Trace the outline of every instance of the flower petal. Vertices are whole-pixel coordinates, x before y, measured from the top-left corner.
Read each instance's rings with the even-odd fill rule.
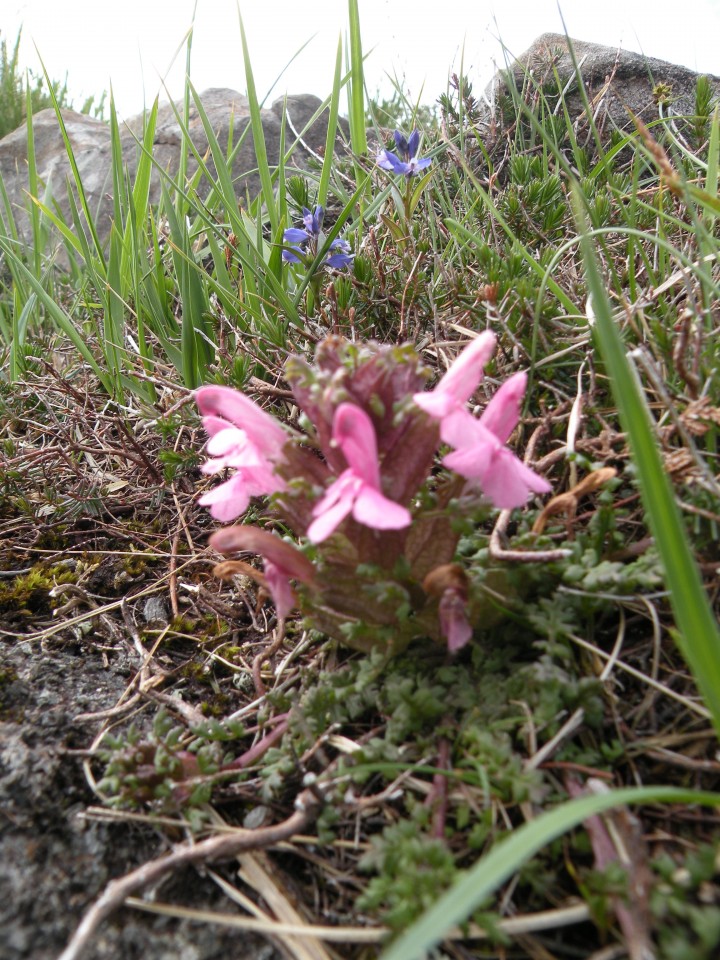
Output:
[[[415,404],[435,419],[441,420],[457,409],[458,405],[457,401],[449,394],[440,392],[436,390],[421,392],[413,395],[413,400]]]
[[[324,210],[321,205],[317,205],[312,212],[303,206],[303,219],[307,232],[313,236],[318,236],[321,230],[324,217]]]
[[[483,378],[483,369],[494,351],[496,339],[492,331],[484,331],[465,348],[451,365],[434,390],[413,395],[414,402],[432,416],[439,419],[443,418],[455,408],[465,403],[472,395]]]
[[[204,416],[202,421],[205,432],[211,437],[220,432],[234,427],[226,419],[214,415]]]
[[[336,501],[334,506],[326,509],[315,518],[307,530],[307,538],[314,543],[318,543],[324,540],[333,533],[340,524],[351,511],[353,506],[353,497],[347,495]]]
[[[503,443],[507,441],[518,423],[520,414],[520,407],[525,393],[527,382],[527,373],[519,372],[504,382],[494,395],[483,412],[479,422],[490,431]]]
[[[524,505],[527,501],[530,493],[545,493],[551,490],[550,484],[523,463],[508,448],[501,448],[496,454],[490,466],[481,479],[483,493],[500,509],[510,509]]]
[[[459,449],[472,448],[482,445],[489,445],[493,450],[500,446],[497,437],[492,433],[475,417],[464,407],[456,407],[441,421],[440,430],[441,441]]]
[[[479,443],[468,447],[463,447],[448,454],[443,459],[443,465],[453,470],[460,475],[468,479],[479,479],[482,483],[485,491],[484,481],[489,471],[491,471],[496,450],[492,444]]]
[[[349,403],[341,403],[334,413],[332,438],[342,451],[349,466],[355,475],[378,490],[380,487],[380,478],[376,434],[371,420],[367,413],[355,404]]]
[[[224,522],[235,520],[246,511],[250,501],[251,493],[242,475],[239,472],[223,483],[209,491],[199,498],[198,504],[209,507],[211,515],[217,520]]]
[[[353,256],[345,253],[337,253],[329,256],[324,260],[324,265],[334,269],[343,269],[352,265],[353,260]]]
[[[406,155],[410,154],[410,150],[408,142],[404,136],[399,130],[395,130],[393,136],[397,149],[400,154]]]
[[[245,431],[226,423],[225,428],[211,434],[205,449],[211,457],[224,457],[232,453],[239,457],[246,453],[255,463],[260,462],[256,448],[251,444]]]
[[[314,567],[310,560],[293,545],[282,539],[278,535],[254,526],[240,524],[216,530],[209,538],[209,545],[215,550],[226,555],[247,551],[259,554],[267,561],[272,563],[288,577],[308,583],[314,579]]]
[[[466,614],[466,601],[458,590],[450,588],[443,593],[439,606],[439,615],[441,632],[448,642],[448,650],[453,653],[465,646],[472,639],[473,631]]]
[[[229,387],[211,385],[199,388],[196,392],[196,400],[201,413],[205,416],[222,418],[242,429],[265,455],[278,455],[287,440],[287,434],[278,422],[242,393]]]
[[[406,145],[406,152],[411,159],[416,157],[420,143],[420,133],[416,128],[411,134]]]
[[[484,331],[465,348],[451,365],[440,381],[436,389],[451,396],[460,403],[465,403],[472,395],[483,378],[483,370],[495,350],[496,336],[490,331]]]
[[[377,165],[384,169],[397,174],[407,174],[409,167],[408,163],[401,161],[399,157],[391,151],[383,150],[377,155]]]
[[[283,236],[284,242],[294,245],[301,245],[307,243],[311,238],[308,231],[297,228],[289,228],[284,231]]]
[[[369,527],[380,530],[391,529],[400,529],[410,525],[413,520],[409,510],[394,501],[388,499],[378,490],[367,484],[363,484],[356,498],[353,508],[353,517],[357,522]]]
[[[432,160],[429,156],[424,158],[412,158],[408,165],[409,167],[408,173],[412,175],[422,170],[431,165]]]
[[[270,593],[279,619],[284,620],[296,605],[296,597],[289,580],[288,576],[271,561],[266,560],[263,567],[268,589]]]

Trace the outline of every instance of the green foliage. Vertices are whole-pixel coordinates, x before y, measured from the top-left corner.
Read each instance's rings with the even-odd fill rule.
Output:
[[[52,107],[55,101],[63,108],[77,109],[79,112],[103,119],[106,93],[97,100],[92,96],[79,106],[75,105],[69,94],[67,75],[63,81],[53,80],[51,84],[52,94],[48,89],[46,79],[30,70],[25,74],[21,71],[19,61],[19,52],[22,35],[21,29],[10,49],[6,37],[0,37],[0,139],[22,126],[26,113],[26,104],[28,96],[34,113]]]
[[[175,813],[201,807],[209,801],[212,794],[213,778],[222,760],[219,744],[241,738],[245,732],[240,725],[224,725],[210,720],[196,731],[192,738],[161,709],[154,718],[151,731],[145,734],[133,725],[122,735],[105,734],[98,755],[106,765],[98,789],[113,807],[134,809],[147,807],[158,812]]]
[[[693,119],[693,131],[695,141],[698,147],[704,142],[708,134],[713,110],[716,104],[713,100],[713,91],[707,76],[699,75],[696,82],[695,101],[695,115]]]
[[[682,864],[668,854],[660,855],[652,865],[660,881],[654,886],[650,902],[651,911],[659,929],[659,958],[666,960],[713,960],[720,948],[720,906],[717,902],[719,868],[716,844],[705,844],[689,854]]]
[[[457,873],[452,854],[444,842],[426,835],[428,811],[419,806],[417,817],[385,828],[382,835],[372,839],[371,850],[363,856],[359,868],[376,873],[357,903],[358,910],[381,911],[385,923],[395,930],[404,929],[435,901],[439,893],[447,889]]]
[[[426,131],[432,131],[436,129],[438,124],[438,110],[435,104],[411,104],[400,87],[395,87],[391,95],[381,97],[378,90],[370,100],[366,114],[366,126],[371,127],[376,124],[380,127],[390,130],[410,131],[416,128]]]

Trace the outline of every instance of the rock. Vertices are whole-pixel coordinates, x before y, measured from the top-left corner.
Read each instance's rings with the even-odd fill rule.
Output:
[[[481,118],[493,139],[503,130],[502,111],[497,109],[508,92],[507,79],[511,70],[517,90],[523,91],[525,101],[532,104],[539,84],[553,108],[559,91],[565,90],[565,101],[571,117],[579,130],[590,132],[569,46],[573,49],[598,129],[606,135],[613,129],[628,130],[633,128],[632,112],[647,124],[658,117],[661,108],[665,116],[693,116],[697,110],[695,97],[698,74],[687,68],[636,53],[573,39],[560,34],[546,33],[539,37],[517,60],[509,70],[499,71],[484,94],[489,105]],[[720,77],[706,74],[715,100],[720,96]],[[514,108],[505,119],[512,123],[515,119]]]
[[[151,628],[161,628],[165,626],[169,623],[169,615],[167,606],[164,600],[161,596],[151,595],[146,600],[143,606],[142,615],[147,625]]]
[[[79,712],[103,710],[118,702],[132,675],[120,650],[111,652],[106,667],[93,650],[61,642],[48,649],[35,643],[25,653],[17,642],[0,639],[3,676],[0,685],[0,957],[4,960],[56,960],[88,908],[111,881],[167,851],[168,843],[151,824],[105,821],[84,817],[87,806],[98,801],[83,776],[82,757],[73,755],[73,750],[88,747],[97,728],[74,719]],[[241,956],[250,960],[281,960],[280,955],[261,936],[243,932],[241,942],[235,929],[125,910],[115,915],[94,934],[86,956],[95,960],[220,960]],[[164,881],[160,899],[193,908],[220,911],[227,909],[227,898],[203,872],[189,867]],[[221,865],[228,881],[234,881],[233,873]]]
[[[105,243],[109,235],[113,206],[112,196],[111,143],[109,124],[67,109],[62,115],[79,171],[89,208],[93,214],[101,241]],[[40,111],[33,119],[37,171],[43,184],[40,193],[48,189],[67,223],[72,223],[66,184],[72,177],[71,167],[54,110]],[[31,243],[28,209],[27,132],[24,126],[0,140],[0,172],[21,237]],[[295,141],[295,133],[301,137],[288,164],[303,168],[313,154],[320,155],[324,152],[327,129],[327,110],[306,130],[322,102],[315,95],[287,97],[288,128],[286,132],[286,150]],[[220,144],[225,152],[231,123],[235,144],[249,123],[250,113],[247,97],[230,89],[209,89],[200,95],[201,102]],[[175,175],[179,168],[182,134],[171,103],[163,103],[159,107],[152,154],[159,167]],[[238,198],[257,193],[260,185],[252,136],[249,132],[238,151],[232,165]],[[123,156],[132,184],[141,152],[137,140],[142,137],[144,117],[141,113],[120,125]],[[278,162],[282,118],[285,97],[261,112],[268,159],[272,166]],[[192,104],[189,119],[189,134],[199,154],[204,157],[209,145],[198,110]],[[156,204],[160,197],[161,174],[154,168],[151,181],[150,202]],[[199,164],[189,152],[188,175],[195,173]],[[205,178],[198,189],[202,198],[206,197],[211,187]],[[6,221],[6,212],[0,203],[0,218]],[[174,105],[182,117],[182,103]],[[208,158],[208,166],[214,172],[212,161]]]

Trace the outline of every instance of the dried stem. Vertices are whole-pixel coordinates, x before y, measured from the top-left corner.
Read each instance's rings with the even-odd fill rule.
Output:
[[[98,900],[90,907],[70,941],[58,960],[80,960],[88,948],[92,937],[102,922],[123,905],[127,897],[137,894],[179,868],[191,864],[202,864],[230,860],[242,852],[268,847],[290,839],[307,828],[316,816],[321,807],[316,791],[304,790],[295,801],[296,810],[290,817],[276,825],[250,830],[239,828],[230,834],[225,834],[183,846],[164,856],[148,862],[122,877],[110,882]]]

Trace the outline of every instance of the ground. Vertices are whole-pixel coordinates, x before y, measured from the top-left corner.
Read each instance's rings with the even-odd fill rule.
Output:
[[[158,882],[140,883],[130,892],[162,916],[118,904],[81,944],[87,958],[185,958],[307,956],[335,960],[375,957],[387,928],[402,929],[498,837],[594,781],[618,786],[648,782],[717,790],[720,771],[708,718],[667,631],[671,618],[630,478],[604,489],[628,460],[625,440],[610,426],[577,442],[597,469],[592,496],[550,518],[557,543],[571,533],[575,566],[524,571],[522,591],[501,580],[491,585],[516,615],[479,631],[472,649],[453,659],[438,645],[421,644],[387,665],[292,624],[278,638],[273,612],[251,580],[219,581],[206,543],[216,524],[197,503],[203,434],[188,390],[168,389],[153,408],[113,405],[83,368],[63,365],[62,356],[28,371],[23,384],[4,391],[0,588],[0,804],[0,920],[11,960],[56,958],[111,882],[194,843],[252,832],[260,845],[237,864],[237,851],[217,863],[176,866]],[[715,861],[717,818],[711,811],[680,806],[648,809],[639,820],[621,811],[609,822],[630,856],[622,865],[608,853],[606,829],[589,827],[542,852],[486,911],[473,914],[472,939],[445,946],[452,958],[638,957],[651,942],[664,960],[710,960],[720,939],[720,895]],[[262,922],[314,923],[376,938],[367,945],[261,937],[223,925],[217,915],[245,916],[248,908]],[[531,518],[516,517],[501,534],[511,547],[527,534]],[[313,807],[312,779],[330,772],[334,791]],[[485,551],[494,520],[464,543],[463,549]],[[531,925],[508,946],[502,925],[519,920]],[[718,568],[710,540],[702,549],[708,583]],[[580,618],[582,636],[566,644],[563,629]],[[556,926],[547,933],[532,924],[547,909]],[[308,815],[287,834],[281,832],[299,811]],[[600,543],[602,563],[592,559],[591,544]],[[478,928],[492,932],[487,949]]]

